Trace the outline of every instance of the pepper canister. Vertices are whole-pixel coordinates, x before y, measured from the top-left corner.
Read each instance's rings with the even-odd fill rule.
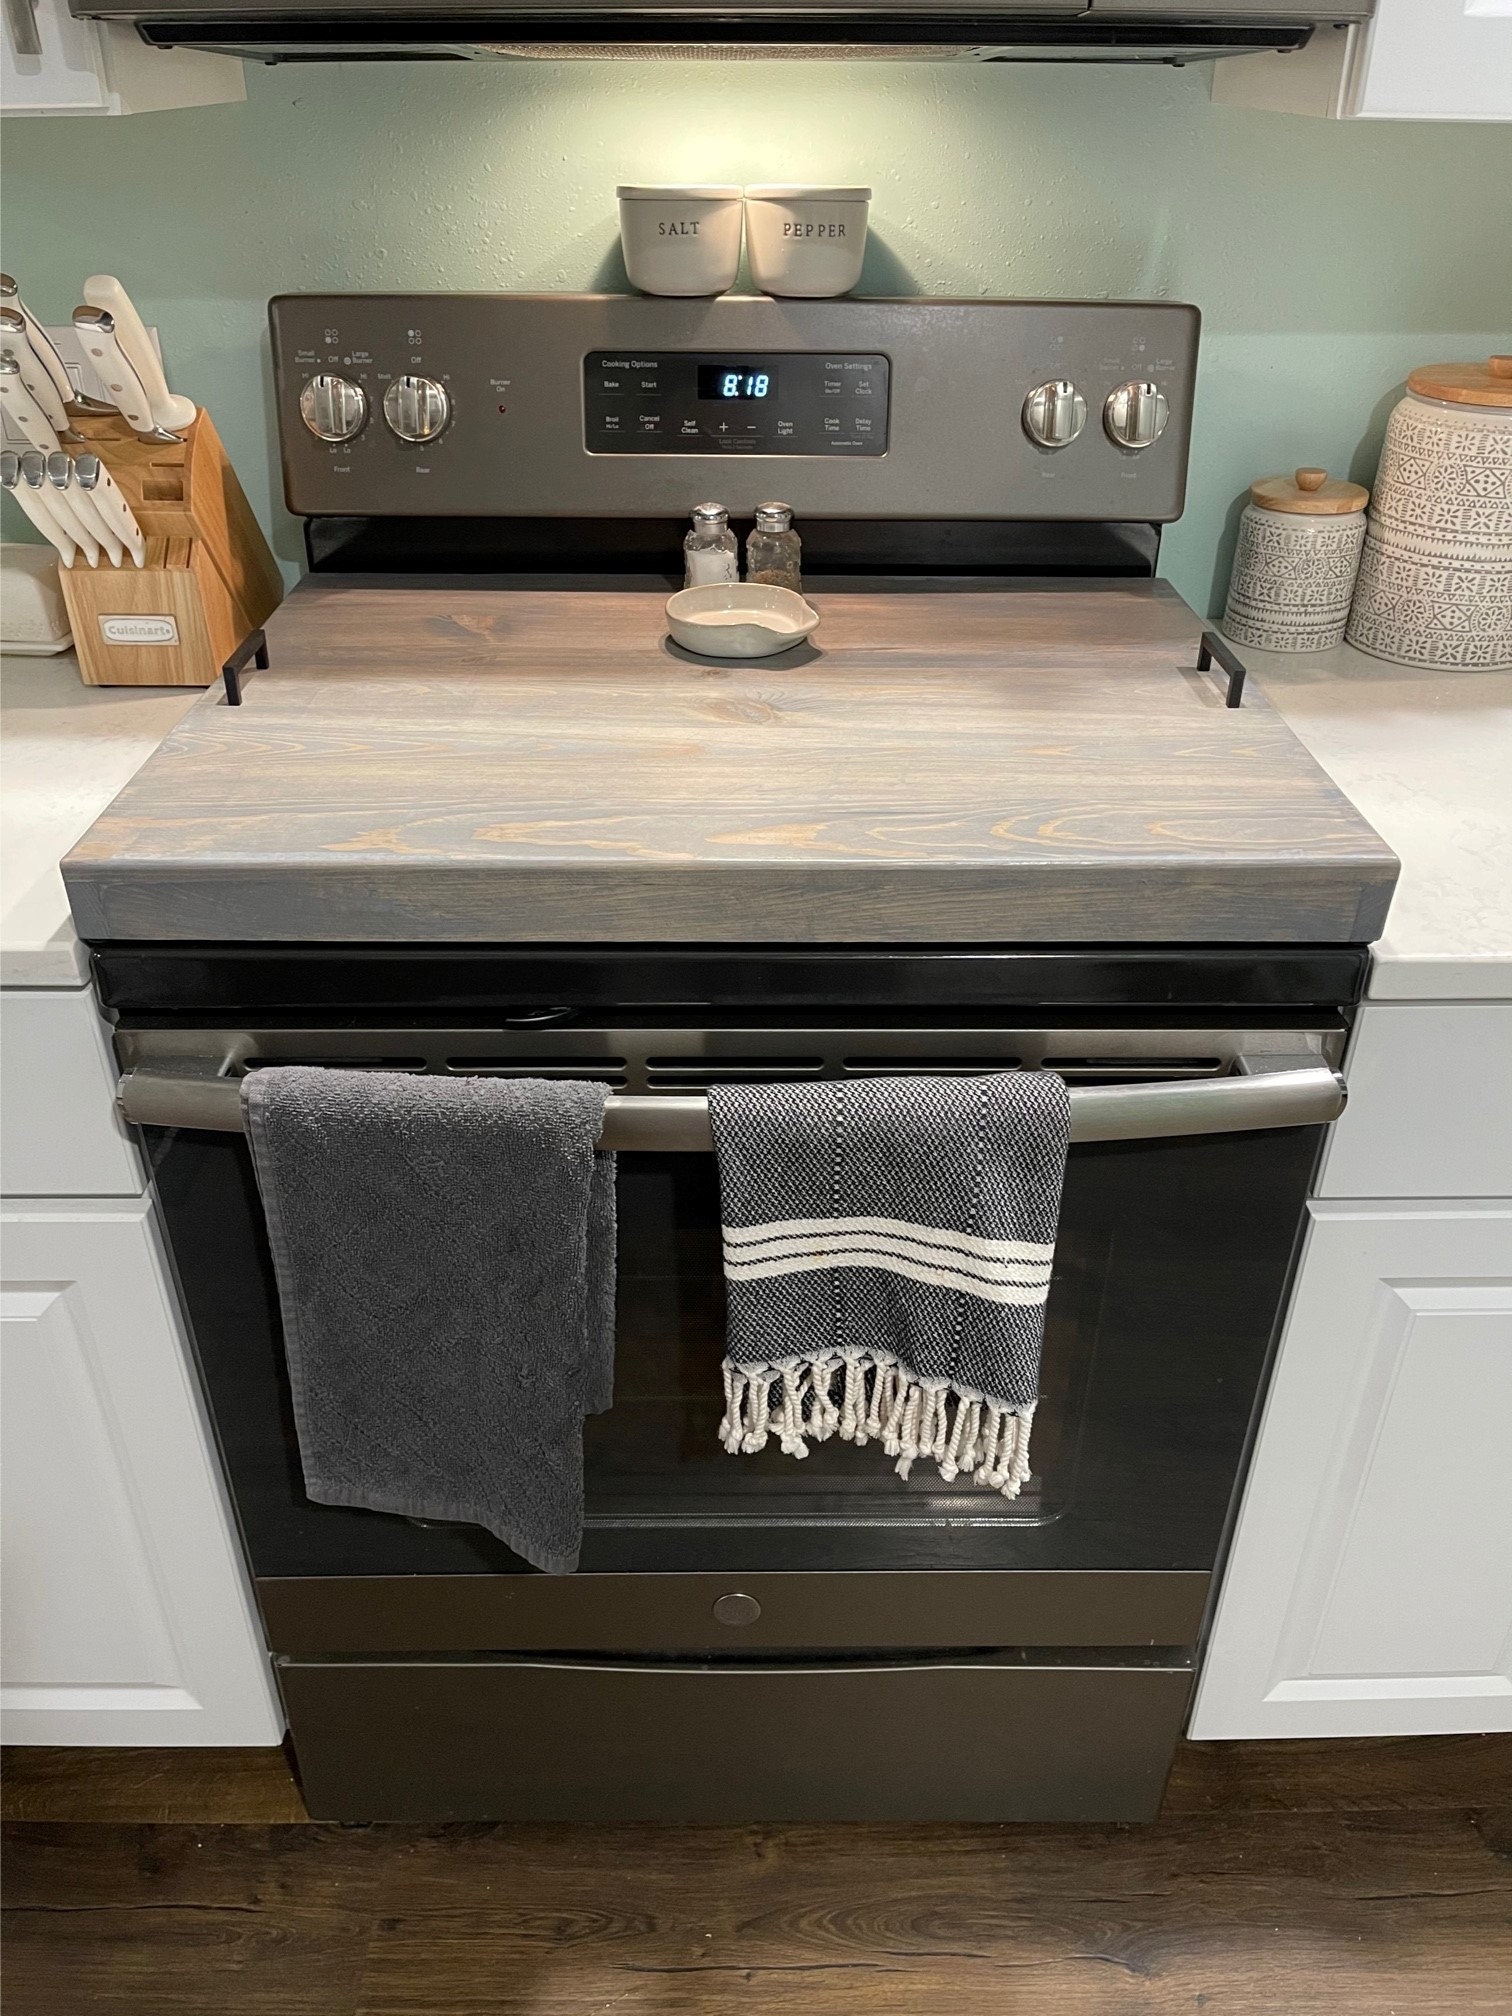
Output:
[[[1429,365],[1410,373],[1407,393],[1390,415],[1348,631],[1349,642],[1372,655],[1397,663],[1466,670],[1512,667],[1512,356],[1496,356],[1484,363]]]
[[[1222,629],[1235,643],[1282,652],[1312,652],[1342,643],[1366,529],[1367,490],[1358,484],[1328,478],[1325,469],[1301,468],[1291,476],[1268,477],[1253,484],[1242,518]]]

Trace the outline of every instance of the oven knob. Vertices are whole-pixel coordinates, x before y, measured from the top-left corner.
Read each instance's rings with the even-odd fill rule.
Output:
[[[383,401],[384,417],[392,432],[403,442],[421,444],[433,440],[443,432],[450,418],[449,398],[445,390],[438,382],[426,377],[406,374],[393,379],[386,390]]]
[[[1117,445],[1130,450],[1141,450],[1154,444],[1165,430],[1169,416],[1168,403],[1164,395],[1154,383],[1147,381],[1131,381],[1116,388],[1107,398],[1104,410],[1104,425],[1109,436]]]
[[[299,402],[300,415],[308,430],[320,440],[335,443],[349,440],[361,431],[367,419],[367,399],[361,387],[337,375],[321,373],[311,378],[301,392]]]
[[[1086,402],[1071,381],[1062,379],[1043,383],[1030,392],[1024,403],[1022,418],[1025,431],[1039,445],[1053,449],[1064,447],[1074,441],[1083,429],[1086,418]]]
[[[733,1627],[745,1626],[755,1622],[761,1616],[761,1605],[757,1599],[745,1593],[731,1593],[722,1596],[715,1601],[712,1607],[715,1619],[722,1624]]]

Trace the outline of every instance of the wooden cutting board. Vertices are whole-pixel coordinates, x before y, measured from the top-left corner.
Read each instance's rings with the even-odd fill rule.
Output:
[[[1194,670],[1200,621],[1164,583],[1040,584],[991,589],[825,584],[812,593],[823,620],[811,646],[746,666],[689,658],[665,637],[664,589],[523,587],[473,577],[324,577],[303,582],[268,625],[272,669],[250,679],[239,710],[208,693],[67,858],[63,874],[85,939],[395,942],[1364,942],[1380,935],[1397,862],[1254,687],[1229,711],[1216,676]]]

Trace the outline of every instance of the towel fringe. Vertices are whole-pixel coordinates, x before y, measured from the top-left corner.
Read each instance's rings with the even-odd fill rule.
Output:
[[[1012,1406],[965,1386],[916,1379],[899,1361],[888,1355],[850,1352],[825,1357],[738,1366],[726,1358],[723,1369],[726,1409],[718,1434],[723,1447],[731,1454],[757,1454],[775,1434],[783,1453],[802,1460],[811,1444],[836,1436],[859,1447],[878,1440],[904,1480],[920,1457],[933,1457],[943,1482],[967,1474],[979,1486],[1015,1499],[1030,1475],[1029,1440],[1034,1406]],[[835,1380],[843,1373],[839,1402],[834,1397]]]

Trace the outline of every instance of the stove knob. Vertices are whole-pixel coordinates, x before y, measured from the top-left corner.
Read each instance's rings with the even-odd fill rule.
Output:
[[[406,374],[391,381],[384,395],[383,406],[385,420],[393,433],[405,443],[422,444],[431,441],[443,432],[450,418],[449,398],[444,388],[431,378]]]
[[[1104,410],[1104,424],[1109,437],[1118,445],[1129,450],[1141,450],[1154,444],[1165,430],[1169,416],[1169,406],[1165,396],[1154,383],[1147,381],[1131,381],[1118,387],[1108,396]]]
[[[303,388],[299,401],[300,415],[308,430],[320,440],[337,443],[349,440],[360,432],[367,420],[367,399],[361,387],[336,375],[321,373],[311,378]]]
[[[1064,447],[1074,441],[1083,429],[1086,418],[1086,402],[1070,380],[1061,379],[1040,384],[1026,398],[1022,414],[1023,425],[1030,438],[1042,446],[1053,449]]]

